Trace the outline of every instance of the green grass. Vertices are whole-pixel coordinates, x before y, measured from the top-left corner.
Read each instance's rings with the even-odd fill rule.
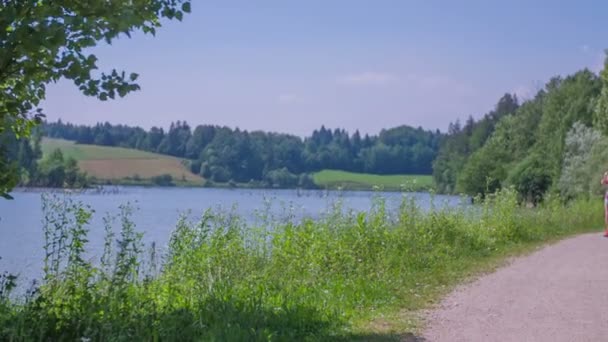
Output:
[[[335,189],[339,188],[347,190],[371,190],[375,188],[379,188],[388,191],[400,191],[404,189],[413,191],[428,190],[433,187],[433,180],[431,175],[381,175],[357,173],[335,170],[323,170],[313,174],[313,179],[316,185],[323,188]]]
[[[54,150],[58,148],[61,149],[65,157],[72,157],[78,161],[87,160],[128,159],[148,159],[171,158],[163,155],[138,150],[119,147],[112,147],[96,145],[76,144],[75,142],[61,139],[47,138],[43,138],[41,146],[43,155],[49,154]]]
[[[71,157],[77,160],[80,168],[87,173],[103,183],[108,182],[118,184],[129,184],[133,182],[126,178],[134,178],[139,179],[136,183],[146,184],[152,177],[167,174],[171,175],[175,181],[181,184],[196,185],[201,185],[205,182],[201,177],[192,173],[186,166],[182,159],[169,156],[126,148],[101,146],[95,145],[77,144],[72,141],[48,138],[44,138],[41,145],[44,156],[59,148],[66,157]]]
[[[553,240],[601,226],[601,202],[581,200],[563,206],[559,199],[548,199],[540,208],[528,209],[518,206],[515,191],[506,190],[495,196],[491,196],[474,211],[447,208],[428,213],[421,211],[411,197],[405,198],[399,212],[387,213],[381,199],[367,212],[345,213],[338,210],[319,220],[307,220],[298,224],[262,217],[261,223],[251,226],[236,215],[207,211],[197,223],[183,219],[178,222],[165,253],[145,250],[130,218],[131,210],[127,205],[116,218],[106,220],[106,244],[100,264],[91,264],[85,250],[91,211],[81,204],[57,197],[44,200],[46,249],[45,278],[38,290],[21,302],[7,296],[8,278],[0,279],[0,340],[36,340],[71,341],[85,338],[93,340],[199,341],[388,340],[398,340],[418,327],[414,313],[433,304],[454,285],[473,274],[486,270],[504,257]],[[112,222],[119,224],[120,231],[113,230]]]

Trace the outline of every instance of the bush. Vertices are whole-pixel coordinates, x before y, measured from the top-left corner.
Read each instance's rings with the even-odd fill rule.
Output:
[[[458,177],[456,188],[458,192],[465,193],[474,196],[480,194],[483,196],[496,192],[502,188],[501,179],[504,179],[504,171],[500,162],[498,161],[489,148],[482,149],[473,154]]]
[[[155,176],[151,178],[152,183],[158,186],[172,186],[174,185],[173,181],[173,177],[169,174],[162,174],[164,175]]]
[[[229,170],[226,168],[219,166],[211,166],[209,169],[209,175],[211,179],[215,182],[222,183],[228,182],[231,178],[231,174]]]
[[[193,174],[200,174],[201,172],[202,161],[200,160],[194,160],[190,162],[190,169]]]
[[[277,169],[267,172],[265,176],[265,180],[271,187],[280,188],[289,188],[294,187],[298,185],[299,177],[293,174],[294,173],[289,172],[287,168],[280,168],[282,169]]]
[[[65,166],[65,160],[62,153],[60,149],[55,149],[51,154],[40,163],[40,169],[38,177],[38,184],[44,186],[59,188],[64,187],[66,173]]]
[[[317,187],[312,176],[309,174],[304,173],[299,175],[298,180],[298,187],[305,189],[316,189]]]
[[[577,122],[568,133],[565,140],[565,150],[563,164],[559,181],[558,186],[561,195],[566,198],[574,198],[583,196],[587,197],[600,192],[601,188],[599,182],[604,171],[608,169],[608,139],[602,136],[600,132],[594,129]]]
[[[117,218],[105,217],[106,237],[101,260],[93,264],[86,256],[88,224],[92,219],[92,211],[81,203],[56,197],[45,197],[43,206],[46,243],[45,277],[39,287],[24,300],[12,301],[6,293],[14,281],[0,279],[0,340],[94,340],[172,340],[260,341],[277,340],[329,340],[347,336],[356,322],[367,322],[375,316],[424,308],[443,288],[471,274],[483,259],[502,255],[526,243],[534,243],[578,232],[582,229],[601,225],[601,215],[593,216],[589,212],[601,212],[601,202],[580,200],[564,206],[558,198],[548,198],[534,211],[519,207],[515,190],[507,189],[490,196],[474,210],[439,208],[431,212],[422,212],[412,198],[405,198],[398,212],[387,212],[380,198],[368,212],[346,212],[337,207],[319,220],[306,219],[299,223],[269,219],[255,229],[233,214],[207,210],[196,223],[183,218],[178,221],[165,252],[159,255],[153,246],[147,254],[131,219],[132,207],[123,205]],[[120,224],[119,232],[114,230],[114,223]]]
[[[552,181],[546,167],[540,160],[541,157],[537,155],[531,155],[515,167],[509,177],[509,181],[518,192],[520,200],[536,205],[541,202],[545,193],[551,185]]]
[[[71,188],[83,188],[88,186],[89,180],[86,173],[80,171],[76,160],[72,157],[64,158],[63,154],[60,149],[55,149],[48,157],[41,161],[38,172],[35,176],[35,179],[30,179],[30,185],[35,185],[47,187],[58,188],[66,187]]]
[[[207,162],[203,162],[201,165],[199,175],[205,179],[207,180],[211,179],[211,169],[208,163]]]

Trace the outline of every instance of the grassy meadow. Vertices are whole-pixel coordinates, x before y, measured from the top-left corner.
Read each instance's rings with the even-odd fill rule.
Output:
[[[401,191],[405,189],[411,191],[417,191],[428,190],[433,187],[433,180],[431,175],[381,175],[358,173],[354,173],[345,171],[333,170],[323,170],[312,175],[316,185],[322,188],[334,189],[339,188],[347,190],[369,190],[377,188],[387,191]]]
[[[168,174],[177,182],[194,185],[200,185],[204,182],[201,177],[192,173],[184,164],[181,159],[169,156],[132,149],[117,147],[110,147],[95,145],[77,144],[71,141],[59,139],[44,138],[41,145],[44,156],[59,148],[63,152],[64,156],[76,159],[81,170],[99,180],[106,181],[122,181],[128,178],[139,178],[144,182],[153,177]]]
[[[165,174],[171,175],[175,183],[182,185],[201,185],[205,182],[201,176],[192,173],[180,158],[128,148],[81,144],[77,144],[72,141],[50,138],[44,138],[41,144],[43,155],[47,155],[57,148],[61,149],[65,157],[71,157],[77,160],[79,167],[89,175],[94,177],[99,181],[109,181],[122,184],[149,184],[149,180],[153,177]],[[412,191],[426,191],[434,187],[432,176],[428,175],[381,175],[357,173],[335,170],[323,170],[313,174],[313,181],[318,188],[329,189],[357,190]],[[222,186],[220,182],[217,186]]]
[[[419,327],[416,313],[432,305],[455,284],[496,264],[498,260],[550,241],[601,226],[601,202],[580,200],[565,205],[559,198],[549,198],[535,210],[519,207],[515,191],[505,190],[471,210],[460,208],[436,208],[430,212],[422,211],[411,197],[404,197],[401,209],[388,213],[380,198],[368,212],[345,212],[337,209],[321,219],[299,222],[277,221],[267,218],[252,226],[231,213],[206,211],[198,221],[179,220],[166,250],[143,247],[139,230],[131,221],[132,209],[127,205],[121,207],[119,214],[105,217],[106,233],[104,252],[96,262],[85,258],[88,224],[93,214],[90,209],[65,197],[46,197],[43,202],[45,247],[44,280],[24,298],[10,297],[10,290],[14,282],[10,276],[0,277],[0,340],[107,341],[255,341],[400,340]]]

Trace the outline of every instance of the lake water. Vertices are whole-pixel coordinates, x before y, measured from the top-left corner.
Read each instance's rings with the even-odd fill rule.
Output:
[[[72,194],[72,198],[91,206],[95,213],[90,228],[88,249],[92,258],[100,254],[103,241],[103,227],[102,218],[106,212],[117,213],[121,204],[132,203],[136,209],[132,217],[138,231],[144,232],[144,242],[149,245],[152,241],[161,247],[167,243],[171,233],[180,215],[188,213],[191,218],[199,217],[208,208],[231,210],[253,224],[261,211],[280,220],[284,216],[296,220],[306,217],[318,218],[331,209],[333,203],[340,201],[345,209],[351,209],[357,211],[369,211],[374,197],[383,196],[389,210],[396,210],[404,196],[413,196],[421,208],[430,208],[431,196],[426,193],[384,193],[357,191],[287,190],[217,189],[203,188],[150,188],[122,187],[112,189],[104,194],[96,193]],[[41,192],[29,192],[17,191],[13,193],[14,200],[0,200],[0,270],[20,275],[21,283],[40,277],[44,255],[44,238],[42,228],[42,209]],[[461,198],[452,196],[435,196],[435,205],[457,206],[462,204]]]

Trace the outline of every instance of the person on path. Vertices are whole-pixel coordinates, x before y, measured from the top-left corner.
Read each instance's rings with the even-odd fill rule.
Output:
[[[605,230],[604,237],[608,237],[608,190],[607,188],[604,195],[604,199],[605,219]],[[603,176],[601,182],[602,185],[608,185],[608,171],[606,171]]]

